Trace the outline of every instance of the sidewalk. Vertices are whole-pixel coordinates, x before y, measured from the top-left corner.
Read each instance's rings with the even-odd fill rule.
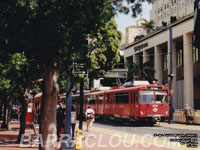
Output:
[[[19,133],[19,129],[20,125],[19,121],[15,120],[17,121],[11,121],[11,130],[8,130],[0,128],[0,150],[35,150],[39,148],[37,147],[20,147],[20,144],[16,144],[17,138]],[[34,134],[33,129],[29,128],[26,128],[25,132],[26,134],[30,134],[32,135]],[[2,121],[0,121],[0,126],[2,123]]]
[[[200,150],[200,147],[196,148],[188,148],[187,149],[185,145],[178,145],[171,142],[158,139],[153,138],[155,137],[142,136],[127,134],[123,132],[119,131],[111,131],[113,130],[98,127],[94,125],[89,132],[85,132],[85,124],[83,127],[83,134],[85,138],[83,142],[83,149],[81,150],[191,150],[189,149],[196,150]],[[20,145],[15,143],[16,142],[19,130],[19,121],[12,121],[11,124],[12,129],[8,131],[0,128],[0,150],[37,150],[38,146],[37,145],[33,147],[29,146],[20,147]],[[193,125],[177,124],[173,124],[161,123],[160,126],[164,126],[171,127],[175,128],[192,129],[200,130],[199,126]],[[34,133],[32,128],[26,128],[26,134],[33,134]],[[78,127],[78,123],[77,126],[75,127]],[[2,123],[1,121],[0,124]]]
[[[160,125],[161,126],[169,127],[173,128],[177,128],[181,129],[179,128],[184,129],[189,129],[200,130],[200,125],[191,125],[193,124],[189,125],[178,123],[173,123],[169,124],[165,122],[161,122]]]

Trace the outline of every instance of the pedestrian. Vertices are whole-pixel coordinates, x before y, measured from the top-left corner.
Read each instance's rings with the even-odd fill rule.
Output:
[[[186,104],[184,110],[184,114],[186,118],[186,124],[188,125],[191,120],[192,122],[193,118],[192,111],[191,110],[191,106],[190,108],[188,104]]]
[[[87,123],[87,127],[86,131],[89,131],[89,127],[91,127],[94,121],[95,115],[94,111],[89,105],[88,108],[86,110],[85,114],[85,118]]]
[[[75,128],[76,124],[76,112],[74,106],[72,106],[71,111],[71,120],[72,134],[72,139],[74,139]]]
[[[57,106],[58,108],[56,112],[57,127],[57,135],[59,139],[60,137],[60,133],[61,129],[64,125],[63,124],[64,116],[64,112],[61,105],[60,104]]]

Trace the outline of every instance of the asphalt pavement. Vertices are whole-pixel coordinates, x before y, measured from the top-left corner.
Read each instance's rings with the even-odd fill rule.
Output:
[[[174,135],[165,135],[161,135],[162,132],[157,132],[158,134],[157,136],[153,136],[147,132],[154,128],[155,131],[159,128],[173,129],[175,131],[179,129],[186,131],[187,130],[189,134],[191,131],[199,133],[200,129],[200,125],[195,125],[175,124],[161,123],[159,127],[147,128],[143,127],[147,130],[146,133],[148,134],[134,134],[131,132],[127,132],[131,128],[128,126],[121,126],[123,127],[118,126],[117,130],[112,128],[111,129],[109,125],[105,126],[101,126],[105,123],[98,124],[100,123],[94,123],[88,133],[85,129],[86,128],[84,123],[83,130],[83,135],[86,139],[82,141],[83,146],[82,150],[191,150],[200,150],[200,147],[192,148],[186,147],[186,144],[181,145],[180,142],[170,142],[169,139],[170,136],[174,139]],[[19,132],[19,121],[11,121],[11,130],[8,131],[0,128],[0,150],[33,150],[38,149],[38,145],[24,145],[16,144],[17,137]],[[26,134],[31,135],[35,134],[32,128],[28,127],[26,130]],[[58,150],[61,149],[60,142],[56,142],[56,146]],[[122,128],[123,128],[127,128],[126,133]],[[139,130],[139,127],[134,130]],[[78,123],[76,127],[78,129]],[[165,136],[169,136],[166,139]]]

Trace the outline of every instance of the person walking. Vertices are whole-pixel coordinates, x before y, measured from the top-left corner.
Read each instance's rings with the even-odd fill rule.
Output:
[[[74,106],[72,106],[71,111],[71,121],[72,135],[72,139],[74,139],[75,132],[76,120],[76,112]]]
[[[89,127],[91,127],[93,122],[94,122],[94,116],[95,114],[93,109],[89,106],[88,107],[86,110],[85,114],[85,118],[87,123],[87,127],[86,131],[89,131]]]
[[[61,105],[59,104],[57,107],[59,108],[56,110],[56,114],[57,128],[57,135],[59,139],[60,137],[60,132],[63,126],[64,112]]]
[[[188,104],[186,104],[184,109],[184,113],[186,118],[186,124],[188,125],[191,120],[192,122],[193,118],[192,111],[191,110],[191,106],[190,108]]]

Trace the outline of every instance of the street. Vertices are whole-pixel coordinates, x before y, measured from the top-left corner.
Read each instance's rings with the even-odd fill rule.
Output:
[[[190,143],[195,140],[191,140],[188,144],[180,144],[180,140],[179,142],[173,142],[169,140],[176,139],[177,139],[178,135],[182,135],[197,134],[198,136],[198,143],[200,143],[199,137],[200,135],[200,129],[198,129],[198,126],[192,125],[186,126],[188,125],[182,124],[173,124],[161,123],[160,126],[153,126],[153,127],[146,125],[134,125],[130,123],[125,124],[121,125],[122,124],[118,125],[118,123],[106,122],[95,122],[92,128],[92,132],[91,133],[85,132],[86,138],[89,137],[90,141],[89,144],[90,142],[89,148],[91,145],[95,145],[96,150],[99,145],[102,149],[103,146],[105,150],[106,150],[106,147],[111,147],[108,149],[112,149],[112,148],[116,150],[121,148],[124,149],[140,148],[141,150],[145,149],[152,150],[171,150],[173,149],[180,150],[187,149],[185,150],[192,149],[200,149],[200,147],[199,146],[194,148],[189,148],[189,143]],[[98,139],[98,144],[94,143],[92,143],[91,137]],[[110,136],[109,138],[105,136],[106,134]],[[184,138],[179,138],[182,139],[186,139],[186,137],[182,137]],[[119,146],[113,147],[114,144]],[[86,140],[86,144],[88,150],[87,142]],[[97,141],[96,139],[94,142]],[[188,147],[185,146],[188,145]]]
[[[189,134],[194,133],[198,134],[199,137],[200,135],[200,129],[198,130],[186,128],[188,127],[184,125],[186,127],[184,128],[179,128],[163,126],[162,125],[158,126],[153,126],[153,127],[146,125],[142,125],[144,126],[137,124],[139,125],[136,125],[129,123],[121,125],[116,124],[118,123],[106,122],[96,122],[95,125],[97,127],[104,128],[112,130],[121,131],[126,133],[139,135],[150,134],[153,136],[155,133],[160,134],[158,133],[162,134],[167,133],[167,134],[171,133],[171,134],[175,133],[180,134]]]

